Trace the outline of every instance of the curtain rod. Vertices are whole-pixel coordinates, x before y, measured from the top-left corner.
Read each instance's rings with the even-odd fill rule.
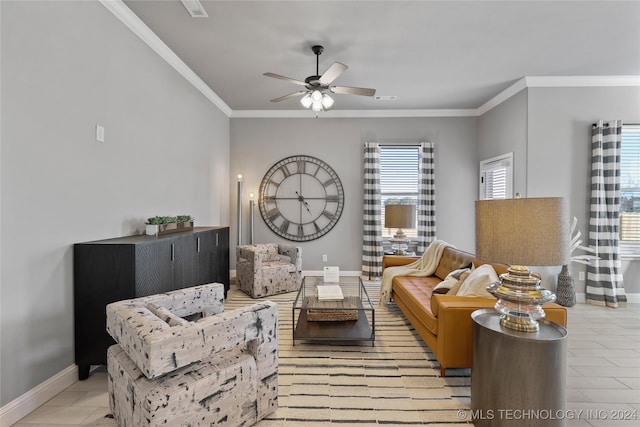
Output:
[[[640,126],[640,123],[623,123],[623,127],[624,125],[635,126]],[[592,126],[592,127],[596,127],[597,125],[597,123],[593,123]],[[609,126],[609,124],[608,122],[603,124],[606,126]]]

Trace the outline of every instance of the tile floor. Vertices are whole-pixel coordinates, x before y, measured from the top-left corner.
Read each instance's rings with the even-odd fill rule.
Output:
[[[620,427],[640,425],[640,304],[630,304],[624,309],[610,309],[583,304],[579,304],[569,309],[568,332],[567,427],[607,426]],[[51,427],[84,425],[100,426],[105,415],[109,413],[106,389],[106,373],[98,371],[92,374],[88,380],[77,382],[53,398],[17,423],[12,427]]]

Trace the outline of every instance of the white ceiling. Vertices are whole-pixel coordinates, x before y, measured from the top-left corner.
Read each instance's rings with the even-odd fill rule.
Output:
[[[370,97],[336,94],[334,110],[476,109],[525,76],[640,76],[640,1],[254,1],[202,1],[209,18],[192,18],[178,0],[164,1],[135,0],[123,2],[159,37],[235,112],[242,110],[302,110],[297,98],[274,104],[268,100],[299,90],[300,86],[263,76],[263,72],[271,72],[302,80],[315,73],[315,57],[309,47],[319,43],[326,48],[320,58],[320,74],[336,61],[349,65],[349,69],[335,81],[336,85],[376,88],[379,96],[398,96],[396,101],[377,101]]]

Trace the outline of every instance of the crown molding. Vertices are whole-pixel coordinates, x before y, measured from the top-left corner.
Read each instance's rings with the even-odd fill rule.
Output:
[[[523,90],[527,88],[526,78],[521,78],[521,79],[486,102],[475,110],[478,117],[482,115]]]
[[[612,75],[610,76],[533,76],[525,77],[527,87],[610,87],[633,86],[640,86],[640,76],[634,75],[620,75],[616,76]]]
[[[402,110],[335,110],[323,111],[316,113],[310,110],[233,110],[231,118],[401,118],[424,117],[472,117],[477,115],[476,109],[406,109]]]
[[[536,87],[627,87],[640,86],[640,76],[636,75],[628,75],[624,76],[525,76],[481,106],[476,109],[477,115],[480,116],[518,93],[524,89]]]
[[[227,116],[231,117],[232,111],[230,107],[194,72],[145,24],[124,4],[122,0],[99,0],[102,5],[114,15],[181,75]]]

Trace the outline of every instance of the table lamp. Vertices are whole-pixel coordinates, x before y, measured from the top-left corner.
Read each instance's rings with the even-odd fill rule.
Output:
[[[404,255],[407,248],[409,240],[402,229],[405,228],[415,228],[416,214],[416,206],[412,204],[398,205],[389,204],[385,206],[385,228],[396,228],[398,229],[396,233],[390,241],[392,244],[392,249],[396,255]]]
[[[563,198],[524,198],[520,199],[486,200],[476,201],[476,254],[478,258],[511,265],[508,272],[500,276],[500,281],[488,286],[487,290],[499,300],[494,307],[501,314],[500,325],[523,332],[535,332],[540,329],[537,320],[546,317],[541,305],[555,300],[555,294],[541,287],[539,279],[531,275],[526,266],[556,266],[568,263],[570,255],[570,222],[567,204]]]

